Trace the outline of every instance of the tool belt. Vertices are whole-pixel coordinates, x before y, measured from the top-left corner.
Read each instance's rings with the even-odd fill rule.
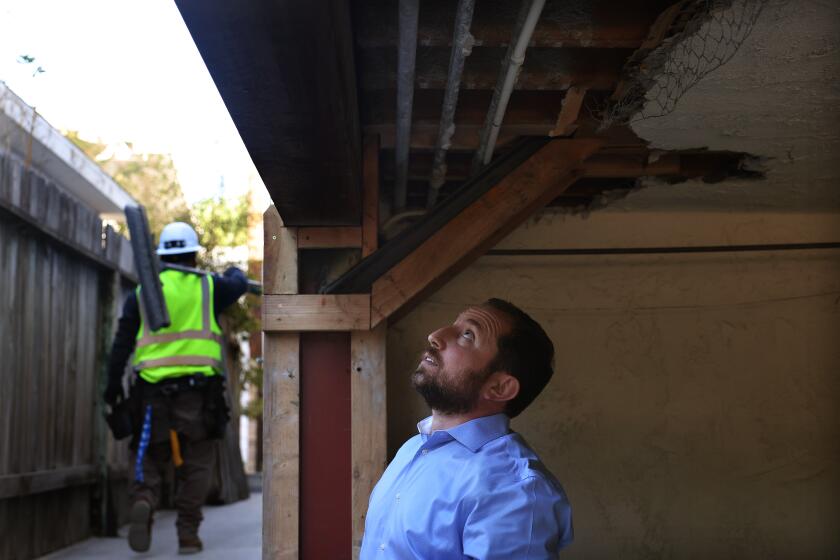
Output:
[[[129,397],[133,432],[132,448],[136,446],[143,423],[143,415],[144,403],[156,399],[163,399],[170,402],[176,398],[179,393],[186,391],[199,391],[203,395],[202,418],[208,439],[220,439],[224,437],[225,430],[230,417],[230,408],[227,401],[224,377],[220,375],[208,376],[200,374],[162,380],[157,383],[150,383],[138,378],[132,389]],[[164,418],[156,420],[168,422],[168,419]]]
[[[169,379],[164,379],[156,383],[150,383],[141,379],[137,382],[141,384],[143,397],[148,398],[156,396],[162,396],[170,398],[183,391],[192,390],[204,390],[214,384],[221,384],[223,387],[223,379],[220,375],[206,376],[202,374],[196,374]]]

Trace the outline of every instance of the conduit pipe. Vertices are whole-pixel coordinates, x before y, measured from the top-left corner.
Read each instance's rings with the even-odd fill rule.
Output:
[[[435,205],[440,187],[444,184],[447,171],[446,160],[446,154],[451,144],[451,139],[455,131],[454,118],[465,60],[471,53],[474,40],[470,33],[470,29],[474,10],[474,0],[459,0],[455,20],[451,54],[438,134],[435,149],[426,208],[430,209]]]
[[[419,6],[419,0],[400,0],[398,8],[398,34],[397,103],[395,148],[395,168],[394,211],[398,212],[406,207],[407,191],[408,162],[413,101],[417,39]]]
[[[390,217],[389,219],[384,222],[381,228],[384,236],[386,240],[390,240],[395,235],[391,232],[400,224],[405,221],[418,218],[426,214],[426,211],[421,209],[409,209]]]
[[[507,51],[500,76],[495,88],[484,126],[481,132],[479,147],[472,165],[473,176],[491,161],[495,146],[510,97],[525,57],[525,52],[530,41],[546,0],[523,0],[523,4],[512,39]]]

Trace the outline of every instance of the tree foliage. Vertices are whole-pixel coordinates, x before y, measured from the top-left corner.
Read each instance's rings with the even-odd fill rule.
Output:
[[[146,208],[150,228],[156,238],[167,223],[174,221],[191,222],[191,213],[178,180],[175,168],[171,157],[165,154],[143,154],[134,152],[130,143],[126,143],[128,150],[118,156],[106,144],[88,141],[80,138],[77,131],[69,131],[65,136],[92,158],[125,190]],[[120,227],[121,233],[125,233],[124,228]]]
[[[206,250],[204,257],[207,266],[222,266],[231,262],[230,253],[224,250],[245,246],[248,241],[248,236],[250,196],[246,194],[228,199],[221,197],[208,198],[197,202],[193,205],[191,210],[192,220],[202,244]]]

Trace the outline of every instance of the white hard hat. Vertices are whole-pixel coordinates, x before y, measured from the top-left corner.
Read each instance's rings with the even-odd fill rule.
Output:
[[[158,247],[156,253],[159,255],[171,255],[197,252],[201,247],[198,242],[198,237],[194,229],[188,224],[181,222],[174,222],[165,226],[161,233]]]

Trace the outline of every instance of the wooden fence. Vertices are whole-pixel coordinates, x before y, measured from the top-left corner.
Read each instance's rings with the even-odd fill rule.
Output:
[[[10,153],[0,153],[0,536],[0,559],[32,558],[91,535],[91,531],[105,532],[105,485],[109,454],[113,467],[126,461],[126,446],[108,443],[100,403],[104,356],[112,333],[121,289],[132,289],[134,277],[131,250],[127,240],[102,224],[97,214]]]

